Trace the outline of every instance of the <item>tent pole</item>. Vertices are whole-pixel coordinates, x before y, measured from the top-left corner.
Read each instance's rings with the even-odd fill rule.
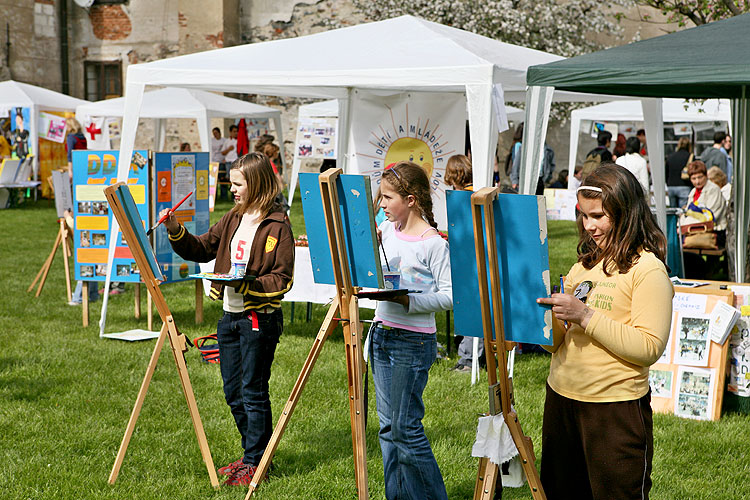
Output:
[[[747,87],[743,85],[740,98],[732,100],[732,120],[734,136],[734,174],[732,194],[734,205],[735,235],[735,257],[734,261],[735,271],[734,281],[742,283],[746,281],[747,250],[748,236],[748,211],[750,207],[750,200],[748,196],[750,176],[747,171],[750,154],[749,130],[750,110],[750,104],[747,98]]]
[[[661,98],[643,98],[641,102],[645,125],[651,174],[653,181],[653,187],[657,219],[657,223],[663,232],[667,235],[666,218],[665,187],[664,146],[663,107]]]
[[[519,176],[519,193],[524,194],[535,194],[537,181],[542,160],[552,100],[554,92],[554,87],[531,86],[527,89],[526,98],[525,122],[522,143],[522,155]]]

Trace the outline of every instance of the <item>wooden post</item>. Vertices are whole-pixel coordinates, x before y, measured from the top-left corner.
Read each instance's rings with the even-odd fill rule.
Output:
[[[61,239],[63,251],[63,258],[66,286],[66,295],[67,301],[72,301],[70,273],[69,258],[71,254],[69,243],[71,236],[64,218],[60,218],[60,231],[62,235]]]
[[[83,327],[88,327],[89,323],[89,288],[92,284],[92,282],[87,281],[83,281],[82,294],[82,321]],[[98,286],[98,282],[93,282],[93,287],[94,286]]]
[[[202,280],[198,279],[195,282],[195,324],[203,324],[203,287]]]
[[[134,315],[136,319],[140,319],[141,313],[141,283],[135,283],[134,294]]]

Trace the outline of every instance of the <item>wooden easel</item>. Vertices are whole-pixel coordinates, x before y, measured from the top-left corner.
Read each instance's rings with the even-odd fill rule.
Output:
[[[365,430],[365,415],[363,392],[364,361],[362,357],[362,328],[359,318],[358,300],[353,286],[346,249],[336,181],[341,173],[341,169],[331,169],[320,175],[320,186],[337,292],[316,337],[312,347],[274,430],[264,454],[258,466],[245,499],[249,499],[257,488],[260,481],[265,477],[277,447],[326,340],[338,323],[341,322],[345,342],[352,440],[354,453],[355,477],[358,498],[362,500],[369,499],[367,477]]]
[[[69,257],[72,255],[72,233],[68,227],[64,218],[58,218],[59,229],[51,252],[28,289],[27,292],[31,292],[35,285],[39,282],[35,297],[39,297],[46,281],[47,276],[57,251],[58,247],[62,247],[63,259],[65,274],[67,301],[72,301],[71,291],[71,287]]]
[[[512,380],[509,376],[507,368],[507,353],[514,348],[514,343],[505,341],[502,304],[494,216],[492,205],[499,192],[499,188],[483,188],[471,196],[473,225],[479,282],[479,288],[489,389],[489,415],[495,415],[501,412],[518,450],[524,471],[534,499],[539,500],[546,499],[535,464],[535,458],[531,439],[524,435],[517,414],[511,407],[514,402]],[[492,500],[495,494],[495,489],[499,474],[499,466],[490,462],[488,458],[481,458],[473,498],[477,500]],[[487,278],[488,273],[487,264],[489,259],[490,284]],[[484,228],[481,222],[484,214]],[[493,339],[493,322],[495,335]]]
[[[123,235],[135,259],[143,281],[163,322],[159,337],[151,357],[112,470],[108,482],[113,485],[116,480],[153,374],[165,341],[168,337],[172,352],[202,456],[206,466],[212,486],[218,489],[219,485],[216,473],[185,362],[184,354],[187,350],[185,336],[178,331],[170,311],[159,287],[159,282],[156,278],[142,246],[126,214],[126,210],[117,193],[118,188],[122,188],[125,195],[130,196],[126,183],[120,182],[104,189],[109,205],[120,226]],[[145,233],[141,226],[139,229],[145,241]]]

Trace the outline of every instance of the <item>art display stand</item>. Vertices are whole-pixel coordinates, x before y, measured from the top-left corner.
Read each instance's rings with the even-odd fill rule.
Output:
[[[278,421],[262,458],[258,466],[245,499],[249,499],[257,488],[259,483],[266,475],[280,440],[292,415],[325,342],[337,324],[341,322],[345,343],[351,427],[355,469],[355,477],[358,499],[364,500],[369,498],[366,456],[365,429],[365,412],[363,394],[363,376],[365,368],[362,352],[362,328],[359,317],[358,300],[356,295],[357,289],[353,286],[346,246],[337,186],[342,169],[332,169],[320,175],[320,187],[336,286],[336,294],[314,341],[313,345]]]
[[[58,247],[62,248],[66,287],[67,301],[72,301],[71,290],[70,267],[69,260],[72,254],[73,237],[64,218],[58,218],[59,229],[51,252],[28,289],[27,292],[31,292],[35,285],[39,282],[35,297],[39,297],[46,281],[47,276],[57,251]]]
[[[163,322],[159,337],[152,354],[113,467],[108,480],[111,485],[116,481],[129,443],[164,343],[168,338],[203,460],[206,466],[211,484],[215,488],[219,487],[218,480],[186,366],[184,354],[187,350],[185,336],[179,331],[159,286],[160,282],[155,275],[159,268],[152,253],[150,260],[145,252],[152,252],[128,188],[125,183],[120,182],[104,190],[109,205],[120,226],[123,235],[136,261],[143,281]]]
[[[509,375],[507,367],[508,351],[513,349],[514,343],[505,341],[501,289],[494,217],[492,204],[499,192],[499,188],[483,188],[471,196],[474,235],[477,263],[485,352],[489,389],[489,415],[496,415],[501,412],[520,455],[521,463],[534,499],[539,500],[546,499],[535,463],[535,458],[531,439],[524,435],[518,416],[513,407],[514,400],[512,380]],[[481,458],[473,498],[477,500],[490,500],[494,498],[496,485],[500,471],[499,465],[493,463],[487,458]],[[495,335],[493,339],[493,323]]]

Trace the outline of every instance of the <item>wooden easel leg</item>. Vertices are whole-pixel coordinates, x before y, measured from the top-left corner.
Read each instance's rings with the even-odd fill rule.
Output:
[[[98,282],[83,281],[82,294],[82,319],[83,327],[88,327],[89,323],[89,286],[98,286]]]
[[[195,297],[196,301],[195,308],[195,324],[203,324],[203,287],[202,280],[195,280]]]
[[[150,293],[147,293],[147,328],[149,331],[153,331],[153,301]]]
[[[214,465],[201,419],[185,362],[184,354],[185,346],[185,338],[178,333],[172,317],[168,315],[166,328],[168,329],[170,342],[178,373],[183,390],[188,406],[195,433],[198,441],[202,457],[207,469],[212,486],[216,489],[220,488]]]
[[[156,344],[153,351],[133,409],[113,467],[108,480],[109,484],[114,484],[116,480],[126,452],[130,440],[151,380],[154,372],[162,349],[167,336],[167,328],[165,324],[162,328]]]
[[[491,463],[488,458],[481,458],[479,464],[479,468],[475,487],[474,500],[493,500],[497,483],[499,479],[499,467],[495,464]]]
[[[338,323],[335,319],[339,312],[338,301],[334,299],[313,343],[312,347],[277,423],[261,460],[257,467],[255,475],[251,482],[245,499],[249,500],[267,473],[280,440],[299,400],[302,392],[326,340]]]
[[[69,258],[72,254],[68,245],[70,237],[70,234],[67,228],[65,221],[61,219],[61,231],[63,235],[62,240],[62,244],[66,285],[67,301],[72,301],[71,284],[70,275]]]
[[[350,412],[355,469],[355,477],[358,494],[358,498],[362,500],[369,498],[366,456],[365,427],[365,415],[363,399],[363,377],[364,361],[362,357],[362,338],[357,298],[353,296],[349,302],[349,322],[342,322],[346,351]]]
[[[51,252],[38,272],[35,278],[26,292],[31,292],[38,281],[43,274],[47,275],[46,274],[52,261],[54,258],[57,248],[60,243],[61,236],[58,232]]]
[[[134,291],[134,315],[135,319],[140,319],[141,313],[141,283],[136,283]]]
[[[505,416],[505,420],[508,426],[519,453],[523,469],[529,484],[534,499],[539,500],[546,500],[546,496],[542,487],[540,477],[536,468],[532,442],[530,438],[524,435],[519,421],[515,411],[511,411]]]

